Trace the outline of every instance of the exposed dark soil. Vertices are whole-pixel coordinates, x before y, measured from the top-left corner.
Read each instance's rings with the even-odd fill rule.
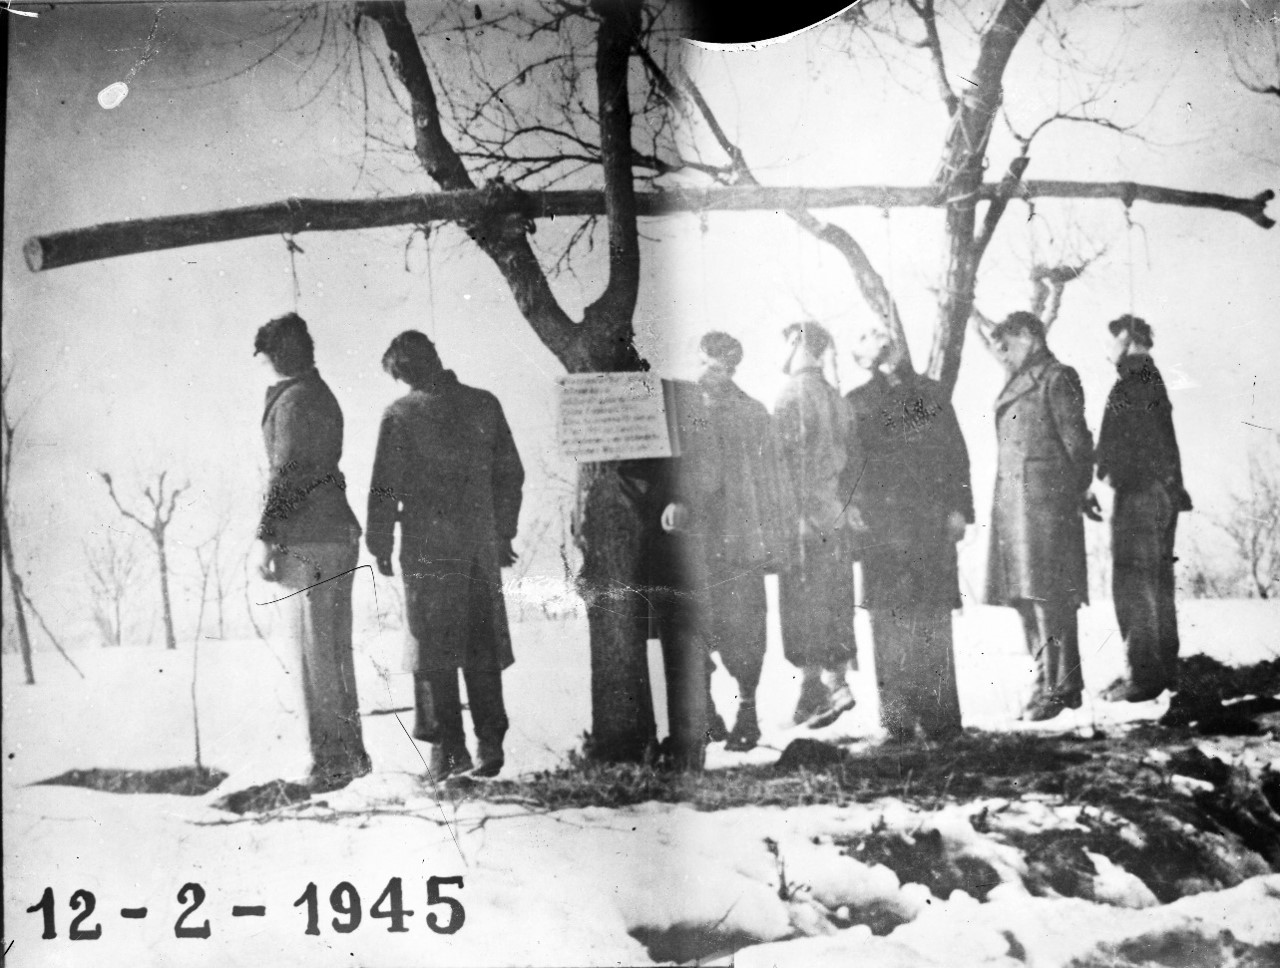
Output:
[[[187,796],[201,796],[216,788],[228,775],[218,769],[189,766],[154,770],[102,769],[70,770],[56,777],[40,781],[36,785],[60,785],[81,787],[104,792],[128,794],[169,794]]]

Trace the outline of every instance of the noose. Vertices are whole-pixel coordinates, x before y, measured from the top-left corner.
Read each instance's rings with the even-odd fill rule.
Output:
[[[300,297],[300,285],[296,265],[296,254],[306,254],[298,245],[290,234],[282,233],[282,237],[289,255],[292,282],[293,302],[294,313],[298,314]]]

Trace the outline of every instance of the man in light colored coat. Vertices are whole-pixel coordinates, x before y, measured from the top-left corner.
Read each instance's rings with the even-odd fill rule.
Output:
[[[1012,375],[994,404],[998,448],[998,473],[995,486],[986,591],[987,604],[1013,606],[1022,618],[1028,647],[1037,664],[1035,688],[1022,718],[1032,721],[1050,720],[1065,709],[1081,706],[1083,685],[1078,642],[1077,609],[1088,600],[1083,514],[1100,520],[1090,487],[1093,470],[1093,439],[1085,421],[1083,391],[1076,371],[1057,360],[1047,347],[1043,323],[1033,313],[1014,312],[992,329],[989,343]]]
[[[776,401],[774,420],[781,452],[796,493],[798,508],[794,528],[799,547],[796,561],[780,573],[780,614],[784,651],[787,660],[802,670],[802,688],[794,719],[815,729],[829,724],[855,705],[845,672],[856,667],[852,568],[847,531],[848,495],[841,493],[841,477],[850,458],[847,448],[853,436],[853,417],[843,397],[823,376],[823,359],[834,347],[829,333],[814,321],[789,325],[783,332],[789,350],[783,369],[790,377]]]
[[[257,530],[257,567],[264,580],[279,582],[293,593],[281,599],[298,657],[312,759],[309,783],[316,791],[336,790],[372,768],[363,744],[354,673],[352,635],[352,578],[358,560],[360,527],[345,497],[345,480],[339,468],[343,442],[343,416],[337,400],[315,367],[313,342],[304,320],[291,312],[260,327],[255,338],[255,355],[261,354],[280,381],[268,388],[262,425],[269,466],[269,480],[265,504]]]

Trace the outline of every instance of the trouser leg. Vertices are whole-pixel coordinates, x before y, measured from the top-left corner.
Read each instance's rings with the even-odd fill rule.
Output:
[[[1022,617],[1028,648],[1037,663],[1036,682],[1032,702],[1056,700],[1075,705],[1083,689],[1078,640],[1077,615],[1075,605],[1057,602],[1023,600],[1019,604],[1018,609]]]
[[[918,724],[928,737],[942,737],[962,728],[955,671],[950,612],[946,609],[923,606],[907,606],[900,608],[874,608],[870,611],[883,727],[894,737],[909,738]]]
[[[1173,608],[1172,539],[1171,524],[1177,524],[1170,501],[1162,485],[1153,484],[1142,488],[1118,492],[1112,522],[1113,579],[1112,588],[1118,626],[1125,645],[1131,683],[1138,689],[1157,691],[1173,684],[1176,677],[1177,632]]]
[[[442,672],[420,673],[415,675],[416,720],[414,738],[443,747],[450,755],[466,751],[465,737],[462,722],[460,693],[457,669]]]
[[[478,743],[478,757],[480,767],[501,766],[504,760],[503,741],[509,726],[504,703],[501,670],[469,669],[463,669],[473,727]]]
[[[1171,509],[1167,525],[1162,532],[1161,564],[1157,591],[1158,611],[1160,618],[1159,650],[1165,688],[1176,690],[1178,686],[1178,658],[1180,651],[1180,641],[1176,608],[1175,545],[1178,514]]]
[[[660,626],[660,640],[664,659],[669,727],[669,743],[675,764],[682,768],[701,769],[705,755],[708,700],[706,650],[701,638],[696,633],[687,613],[677,607],[665,609]]]
[[[902,739],[910,738],[915,733],[916,717],[907,689],[910,640],[910,629],[891,608],[874,607],[869,609],[872,631],[874,658],[880,703],[881,723],[892,737]]]
[[[300,658],[302,692],[307,718],[313,772],[334,773],[367,773],[370,764],[363,742],[356,689],[352,641],[352,573],[359,552],[356,546],[347,542],[299,544],[286,549],[281,562],[283,585],[299,592],[286,600],[292,636]]]

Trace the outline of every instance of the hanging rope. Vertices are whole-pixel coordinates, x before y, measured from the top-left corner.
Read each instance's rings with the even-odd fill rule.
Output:
[[[709,231],[709,214],[704,210],[699,213],[700,237],[700,258],[702,274],[701,285],[703,320],[702,325],[704,329],[712,326],[708,300],[708,282],[709,278],[707,262],[707,238]]]
[[[1127,258],[1129,300],[1128,309],[1131,316],[1135,313],[1135,281],[1133,259],[1133,234],[1134,224],[1131,218],[1131,200],[1125,199],[1124,215],[1126,224]]]
[[[300,285],[296,265],[296,254],[305,254],[304,250],[300,248],[289,234],[281,233],[289,256],[292,281],[293,303],[294,312],[298,314],[300,297]]]
[[[426,264],[428,285],[429,331],[429,336],[434,343],[437,337],[436,322],[436,315],[434,303],[434,289],[431,238],[431,228],[429,224],[422,227],[426,255]]]

